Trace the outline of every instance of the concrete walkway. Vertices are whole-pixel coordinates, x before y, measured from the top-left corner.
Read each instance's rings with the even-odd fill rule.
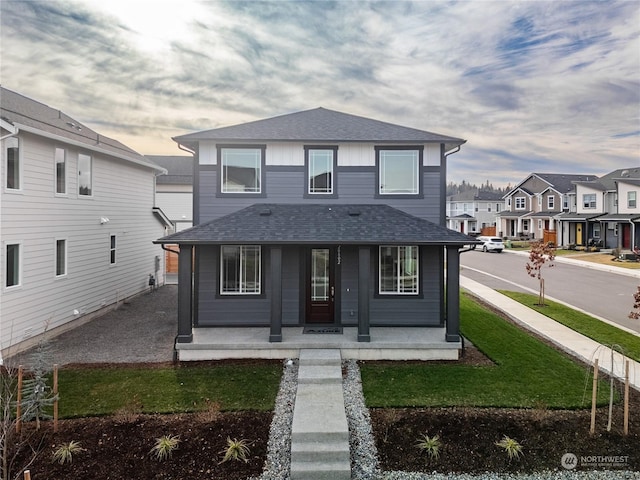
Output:
[[[567,352],[590,364],[597,358],[601,369],[608,373],[613,372],[616,377],[623,379],[625,375],[625,358],[618,353],[611,354],[611,350],[581,334],[527,307],[492,289],[461,275],[460,280],[461,287],[505,313],[512,319],[526,328],[540,335]],[[629,369],[630,383],[635,389],[640,390],[640,363],[631,360]]]
[[[345,410],[342,381],[342,357],[339,349],[302,349],[300,353],[299,361],[298,384],[293,417],[291,440],[291,480],[347,480],[351,478],[348,428]]]

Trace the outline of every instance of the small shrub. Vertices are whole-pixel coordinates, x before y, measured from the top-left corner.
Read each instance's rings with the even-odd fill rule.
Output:
[[[52,458],[54,462],[58,462],[60,464],[72,463],[74,454],[77,454],[85,450],[81,446],[81,442],[71,441],[70,442],[61,444],[53,453]]]
[[[250,452],[248,442],[244,439],[239,440],[235,439],[231,440],[230,437],[227,437],[227,448],[219,453],[224,453],[223,460],[219,463],[223,463],[230,460],[248,462],[248,456]]]
[[[174,450],[176,450],[180,441],[179,437],[166,435],[156,439],[156,443],[151,450],[151,454],[159,461],[163,461],[172,456]]]
[[[496,445],[504,450],[507,454],[510,460],[515,458],[519,458],[522,454],[522,447],[519,442],[511,438],[506,435],[504,435],[503,439],[496,443]]]
[[[440,455],[441,442],[438,435],[431,437],[425,434],[418,438],[416,445],[419,449],[425,452],[431,460],[437,460]]]

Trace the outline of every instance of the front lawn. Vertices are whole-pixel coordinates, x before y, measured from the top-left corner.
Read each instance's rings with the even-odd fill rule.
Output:
[[[465,295],[460,296],[461,333],[494,362],[494,366],[474,366],[451,363],[391,363],[361,362],[361,371],[365,398],[368,407],[427,407],[450,406],[500,407],[541,407],[569,409],[587,407],[590,400],[591,383],[589,370],[586,366],[578,364],[565,354],[538,340],[526,332],[480,305]],[[599,402],[603,405],[607,400],[606,388],[599,388]]]
[[[60,417],[67,418],[114,414],[123,410],[139,413],[167,413],[190,412],[209,409],[214,403],[222,410],[245,410],[268,411],[273,410],[282,371],[281,361],[261,361],[248,363],[220,362],[208,362],[204,365],[183,363],[179,366],[169,365],[157,367],[141,366],[111,366],[92,368],[62,368],[59,373]]]
[[[628,357],[636,361],[640,361],[640,337],[608,324],[576,310],[553,301],[545,300],[546,305],[541,308],[538,304],[538,295],[509,291],[501,291],[499,292],[538,312],[604,345],[614,345],[619,346],[619,350]]]

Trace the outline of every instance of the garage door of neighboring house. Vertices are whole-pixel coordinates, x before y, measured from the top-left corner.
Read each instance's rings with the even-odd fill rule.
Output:
[[[165,257],[166,273],[173,273],[178,274],[178,254],[169,251],[165,251]],[[165,245],[166,248],[177,252],[179,251],[179,245]]]

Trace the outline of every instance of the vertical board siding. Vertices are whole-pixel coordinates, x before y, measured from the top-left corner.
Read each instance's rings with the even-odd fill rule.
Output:
[[[2,256],[6,244],[16,240],[22,241],[22,286],[6,290],[3,268],[1,274],[0,292],[2,308],[1,345],[3,349],[41,333],[67,324],[77,319],[148,289],[148,274],[155,274],[155,255],[160,257],[160,274],[164,271],[162,249],[151,242],[164,235],[164,228],[152,214],[154,175],[153,170],[92,152],[92,170],[93,196],[81,199],[77,192],[77,148],[25,133],[21,143],[23,166],[23,192],[18,195],[2,193]],[[54,150],[55,146],[65,148],[67,161],[67,195],[54,194]],[[65,239],[67,243],[67,275],[55,277],[55,239]],[[109,264],[109,234],[117,234],[117,264]],[[100,217],[109,218],[109,222],[101,226]]]

